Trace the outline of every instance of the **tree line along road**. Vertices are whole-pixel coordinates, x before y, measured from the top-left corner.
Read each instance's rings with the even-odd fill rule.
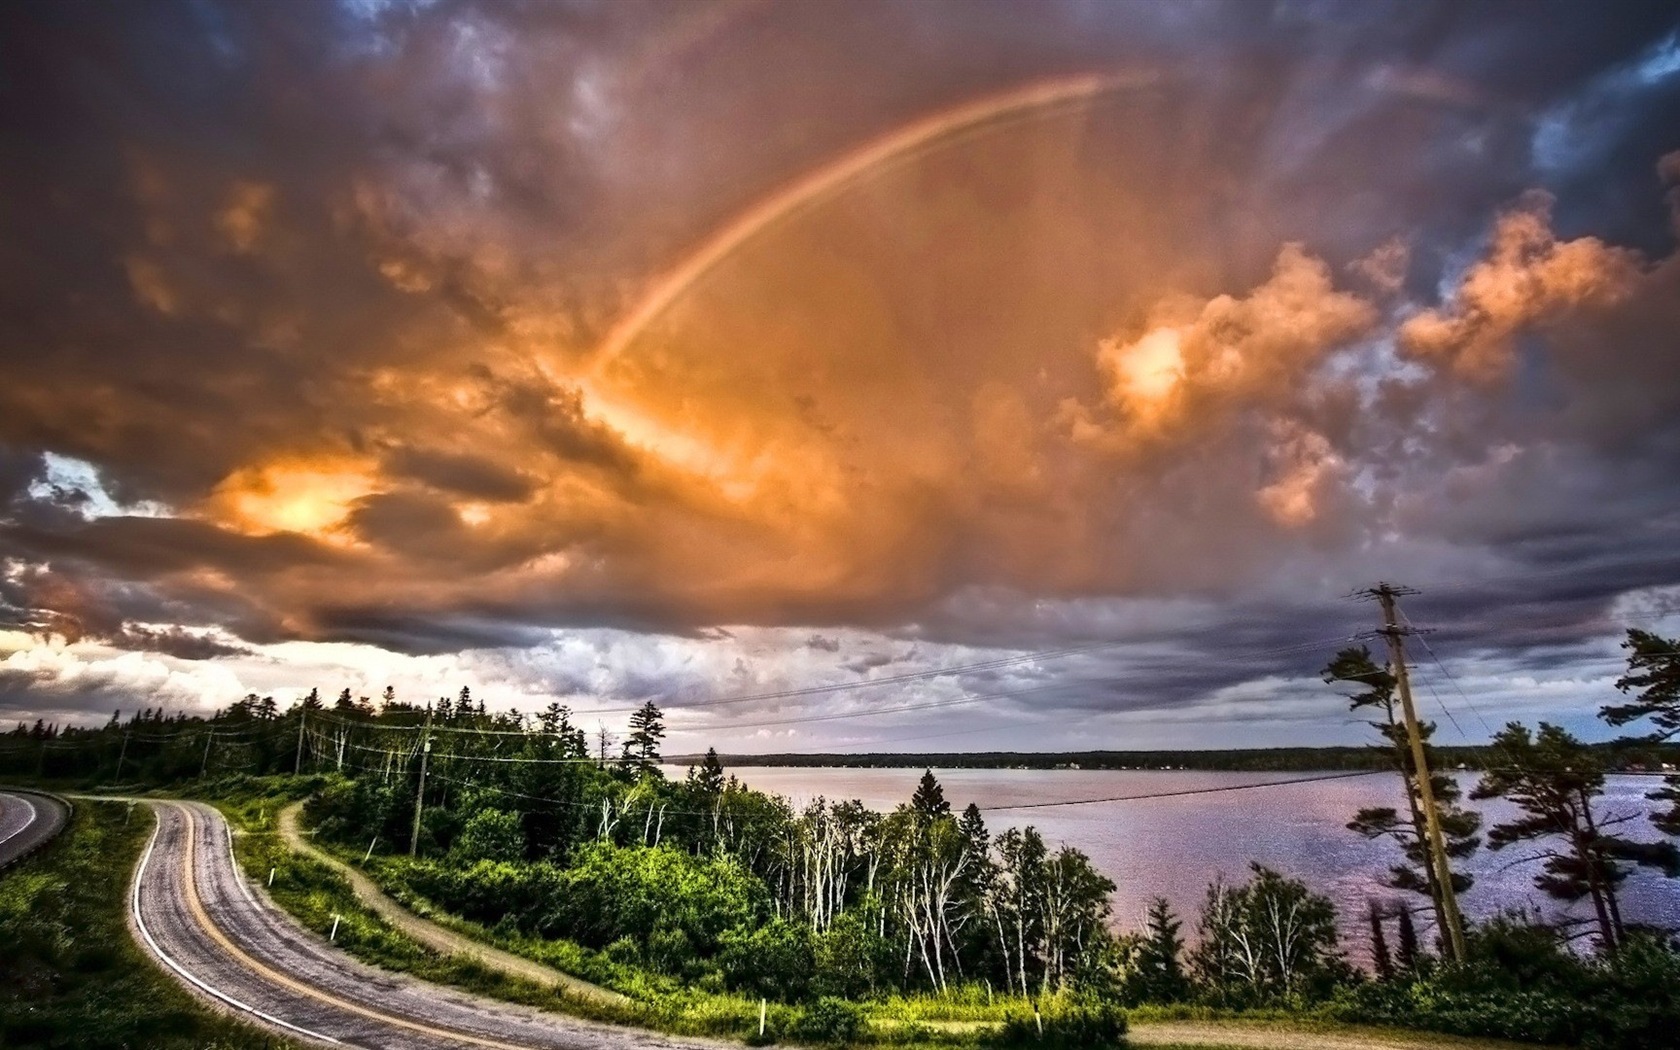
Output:
[[[737,1044],[611,1026],[489,999],[382,970],[358,962],[300,926],[244,878],[233,855],[231,830],[219,811],[197,802],[150,800],[158,824],[135,872],[128,903],[133,934],[158,963],[207,1002],[300,1043],[363,1048],[530,1050],[720,1050]],[[1437,1037],[1395,1033],[1305,1032],[1262,1026],[1165,1022],[1137,1026],[1130,1040],[1136,1045],[1251,1047],[1266,1050],[1420,1050],[1491,1045]]]

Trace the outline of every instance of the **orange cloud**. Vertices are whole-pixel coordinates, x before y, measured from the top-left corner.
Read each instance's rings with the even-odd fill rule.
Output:
[[[1589,237],[1559,242],[1550,227],[1550,197],[1532,192],[1497,221],[1485,256],[1464,273],[1444,305],[1411,317],[1399,330],[1399,347],[1404,354],[1476,383],[1490,383],[1506,376],[1512,364],[1516,337],[1525,330],[1543,326],[1568,313],[1613,306],[1629,297],[1644,268],[1638,253]]]

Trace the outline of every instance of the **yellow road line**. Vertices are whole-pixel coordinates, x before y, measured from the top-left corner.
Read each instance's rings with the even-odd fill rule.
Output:
[[[394,1025],[423,1034],[464,1042],[494,1050],[532,1050],[531,1045],[510,1043],[414,1021],[339,998],[313,986],[298,981],[255,959],[233,943],[208,915],[197,893],[193,864],[196,837],[194,815],[185,807],[177,807],[183,811],[187,822],[185,872],[185,891],[188,908],[205,932],[220,946],[249,970],[301,995],[331,1006],[380,1022]],[[236,869],[234,878],[241,877]]]

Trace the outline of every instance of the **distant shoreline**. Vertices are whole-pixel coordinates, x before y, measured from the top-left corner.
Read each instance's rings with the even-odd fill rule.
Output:
[[[1281,772],[1317,772],[1391,769],[1392,763],[1386,747],[1326,747],[1201,750],[1025,752],[915,752],[719,754],[723,767],[932,768],[960,769],[1087,770]],[[1680,745],[1620,741],[1590,745],[1610,772],[1653,773],[1680,771]],[[1441,768],[1481,770],[1498,758],[1485,747],[1442,746],[1435,749]],[[703,754],[668,756],[664,763],[679,766],[699,764]]]

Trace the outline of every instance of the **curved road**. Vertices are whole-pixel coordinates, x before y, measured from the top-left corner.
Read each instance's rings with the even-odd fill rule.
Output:
[[[670,1036],[592,1022],[476,996],[363,965],[306,930],[245,881],[233,857],[231,832],[220,812],[200,803],[152,800],[158,824],[135,872],[129,904],[132,929],[144,948],[203,999],[289,1038],[314,1045],[425,1050],[739,1050],[740,1044]],[[1433,1036],[1366,1032],[1316,1033],[1274,1028],[1187,1022],[1136,1024],[1131,1041],[1141,1045],[1198,1045],[1279,1050],[1433,1050],[1503,1045]]]
[[[230,831],[222,816],[210,807],[190,802],[153,802],[159,823],[135,873],[130,908],[136,935],[150,953],[204,998],[288,1037],[321,1044],[374,1048],[533,1050],[552,1048],[603,1050],[654,1050],[732,1045],[609,1026],[483,998],[376,969],[357,962],[303,928],[245,882],[233,858]]]
[[[14,789],[0,790],[0,869],[5,869],[56,836],[67,824],[72,810],[67,803],[51,795]]]

